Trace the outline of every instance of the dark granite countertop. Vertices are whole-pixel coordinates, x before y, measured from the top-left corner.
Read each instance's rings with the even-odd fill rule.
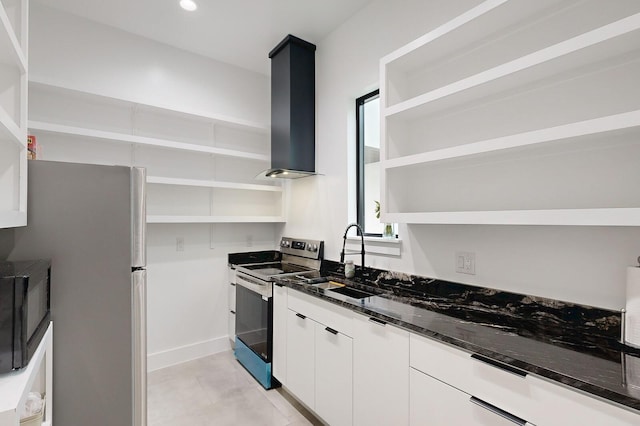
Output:
[[[620,314],[613,311],[461,284],[372,269],[365,279],[346,280],[338,263],[330,262],[328,269],[323,263],[323,273],[333,280],[373,293],[373,296],[358,300],[283,278],[275,281],[280,284],[414,332],[487,357],[525,371],[572,387],[635,410],[640,410],[640,352],[618,343],[620,332]]]

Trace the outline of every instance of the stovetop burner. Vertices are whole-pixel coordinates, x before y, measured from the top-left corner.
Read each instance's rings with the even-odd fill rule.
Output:
[[[237,271],[266,282],[271,282],[274,277],[282,277],[290,275],[306,275],[315,271],[319,270],[323,252],[323,241],[295,239],[283,237],[280,244],[282,256],[282,261],[239,265],[236,266]]]
[[[299,265],[283,262],[276,262],[272,263],[268,263],[237,266],[237,270],[238,270],[265,281],[271,281],[273,277],[279,276],[278,277],[290,275],[304,275],[315,272],[314,269]]]
[[[288,263],[278,262],[274,262],[272,263],[268,263],[248,265],[244,265],[241,267],[250,270],[263,275],[270,276],[284,274],[305,272],[312,271],[312,269],[297,265]]]

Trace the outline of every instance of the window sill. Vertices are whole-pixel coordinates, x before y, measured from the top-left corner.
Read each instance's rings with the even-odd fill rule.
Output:
[[[398,238],[392,238],[372,237],[364,237],[365,245],[365,252],[368,254],[392,256],[400,257],[401,253],[402,240]],[[358,251],[360,250],[360,237],[354,236],[347,236],[346,249]]]

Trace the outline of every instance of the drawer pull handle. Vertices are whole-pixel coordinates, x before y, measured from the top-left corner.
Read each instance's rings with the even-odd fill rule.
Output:
[[[296,313],[296,316],[304,320],[305,318],[306,320],[306,316],[302,314],[298,313]]]
[[[235,287],[237,285],[234,283],[230,283],[230,285]]]
[[[526,372],[515,367],[510,366],[484,356],[477,354],[472,354],[471,357],[477,360],[490,365],[497,368],[518,376],[523,378],[527,376],[527,372]]]
[[[234,315],[237,313],[233,310],[230,310],[230,313]]]
[[[326,327],[325,330],[332,334],[337,335],[338,333],[338,331],[329,327]]]
[[[276,282],[275,285],[278,287],[284,287],[284,285]]]
[[[370,321],[379,325],[384,326],[387,324],[385,321],[381,320],[378,319],[373,317],[369,317],[369,321]]]
[[[525,426],[529,423],[527,421],[493,405],[473,396],[469,400],[470,402],[479,406],[499,416],[520,426]]]

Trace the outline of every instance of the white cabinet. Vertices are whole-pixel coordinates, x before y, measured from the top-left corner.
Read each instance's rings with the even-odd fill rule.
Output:
[[[273,290],[273,334],[272,365],[272,373],[275,378],[283,384],[287,385],[287,318],[288,314],[287,299],[288,288],[275,283]]]
[[[235,269],[228,267],[228,284],[229,282],[228,291],[228,335],[232,345],[232,347],[235,343],[235,330],[236,308],[236,288]]]
[[[283,382],[288,390],[327,423],[333,425],[453,425],[464,424],[489,426],[515,424],[546,426],[601,424],[623,426],[640,425],[640,415],[636,410],[626,409],[482,356],[401,329],[374,318],[364,316],[291,289],[275,287],[280,293],[281,308],[286,300],[287,309],[281,309],[286,319],[274,317],[274,325],[286,326],[286,335],[282,336],[281,347],[286,353],[286,378]]]
[[[0,195],[0,229],[27,225],[27,132],[28,40],[28,0],[3,0],[0,4],[0,82],[1,86],[0,95]]]
[[[506,418],[506,414],[501,412],[494,407],[489,406],[465,393],[447,384],[411,368],[410,373],[410,426],[421,426],[425,425],[434,426],[468,425],[499,426],[513,426],[515,418],[510,419]]]
[[[515,0],[488,0],[381,59],[381,220],[385,222],[418,223],[640,226],[640,197],[634,187],[640,176],[637,160],[640,156],[640,85],[636,84],[640,69],[640,1],[626,0],[605,3],[597,0],[544,0],[526,3]]]
[[[37,136],[43,159],[48,160],[147,167],[147,199],[148,223],[271,223],[284,222],[284,188],[277,182],[257,182],[254,177],[269,166],[269,126],[240,119],[209,115],[139,103],[132,100],[117,99],[44,83],[32,81],[30,85],[29,102],[30,111],[29,128],[31,133]]]
[[[352,362],[353,342],[351,338],[322,324],[316,323],[315,354],[315,411],[329,424],[333,426],[352,425],[352,383],[353,379]]]
[[[52,426],[53,420],[53,326],[51,322],[37,349],[26,367],[20,370],[0,375],[0,426],[19,426],[20,414],[29,392],[36,391],[44,395],[45,399],[45,410],[43,418],[43,426]]]
[[[527,378],[532,384],[532,399],[539,411],[539,416],[536,420],[537,425],[566,426],[601,425],[614,426],[631,426],[640,424],[640,412],[626,409],[584,394],[560,384],[551,382],[537,377],[532,376]]]
[[[410,340],[411,389],[410,394],[411,423],[418,425],[432,411],[434,417],[433,424],[465,424],[494,425],[508,417],[540,426],[593,425],[627,426],[640,424],[640,413],[624,409],[571,389],[485,358],[470,354],[454,347],[412,334]]]
[[[315,322],[301,313],[289,310],[287,322],[287,362],[286,366],[287,388],[302,402],[310,408],[314,410],[315,402]]]
[[[355,315],[353,321],[353,337],[354,341],[353,366],[354,425],[389,425],[397,426],[409,424],[409,336],[408,332],[373,319],[359,315]]]
[[[353,365],[353,340],[347,333],[351,333],[351,317],[347,311],[296,291],[289,289],[287,298],[288,302],[288,314],[286,344],[286,388],[327,423],[333,426],[352,425]]]
[[[517,416],[535,422],[537,410],[531,399],[532,391],[532,385],[525,371],[514,369],[510,372],[507,367],[498,363],[498,367],[487,363],[488,359],[474,355],[479,358],[472,358],[472,354],[451,346],[420,336],[412,334],[410,338],[410,366],[439,380]]]

